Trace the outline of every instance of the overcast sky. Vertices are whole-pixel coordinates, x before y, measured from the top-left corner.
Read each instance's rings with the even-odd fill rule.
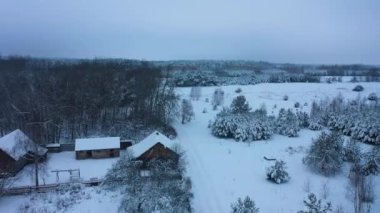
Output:
[[[155,60],[184,59],[232,59],[261,60],[275,62],[306,63],[357,63],[380,64],[380,0],[264,0],[260,1],[254,0],[134,0],[0,0],[0,55],[18,54],[40,57],[79,58],[110,57]]]

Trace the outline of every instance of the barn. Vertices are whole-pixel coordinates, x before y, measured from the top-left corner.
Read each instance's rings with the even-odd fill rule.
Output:
[[[169,158],[178,162],[179,156],[173,149],[176,143],[168,138],[160,132],[156,131],[147,137],[140,142],[132,146],[127,149],[132,153],[134,160],[142,161],[144,166],[150,161],[156,159],[164,160]]]
[[[33,142],[28,136],[24,134],[21,130],[18,129],[0,138],[0,173],[4,175],[14,175],[18,172],[26,165],[33,162],[36,156],[41,161],[46,160],[47,153],[47,149],[44,148]]]
[[[120,155],[120,137],[103,137],[101,138],[90,138],[76,139],[75,141],[75,145],[76,159],[100,158],[106,158],[119,157]]]

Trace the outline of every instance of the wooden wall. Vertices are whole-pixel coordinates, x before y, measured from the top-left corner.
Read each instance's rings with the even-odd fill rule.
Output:
[[[119,157],[120,155],[120,150],[118,149],[105,149],[103,150],[96,150],[80,151],[76,151],[76,159],[88,159],[95,158],[93,159],[104,158]]]

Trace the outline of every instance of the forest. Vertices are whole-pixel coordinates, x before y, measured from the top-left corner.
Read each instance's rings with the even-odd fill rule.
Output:
[[[27,133],[34,140],[41,144],[63,142],[73,142],[74,138],[83,137],[93,134],[126,136],[140,130],[151,126],[159,128],[166,132],[173,132],[169,126],[177,103],[177,98],[174,93],[172,85],[167,81],[161,70],[146,62],[126,60],[107,60],[103,59],[83,60],[55,60],[35,59],[24,57],[9,57],[0,59],[0,136],[17,128]]]

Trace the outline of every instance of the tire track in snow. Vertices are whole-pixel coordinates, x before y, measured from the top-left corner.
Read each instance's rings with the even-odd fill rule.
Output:
[[[214,182],[208,172],[204,165],[203,161],[197,146],[195,143],[206,143],[201,140],[197,140],[189,141],[189,138],[194,138],[194,134],[190,134],[187,129],[183,128],[177,128],[180,129],[178,136],[179,141],[185,149],[188,160],[189,165],[188,166],[192,181],[197,190],[195,192],[193,189],[195,199],[193,200],[200,202],[196,207],[201,208],[199,212],[219,213],[223,211],[221,207],[221,203],[215,190],[212,184]],[[203,125],[194,122],[192,125],[196,125],[202,127]],[[201,135],[202,129],[197,135]],[[210,194],[213,196],[206,196]],[[206,207],[208,209],[202,209]],[[199,209],[195,209],[196,212]]]

